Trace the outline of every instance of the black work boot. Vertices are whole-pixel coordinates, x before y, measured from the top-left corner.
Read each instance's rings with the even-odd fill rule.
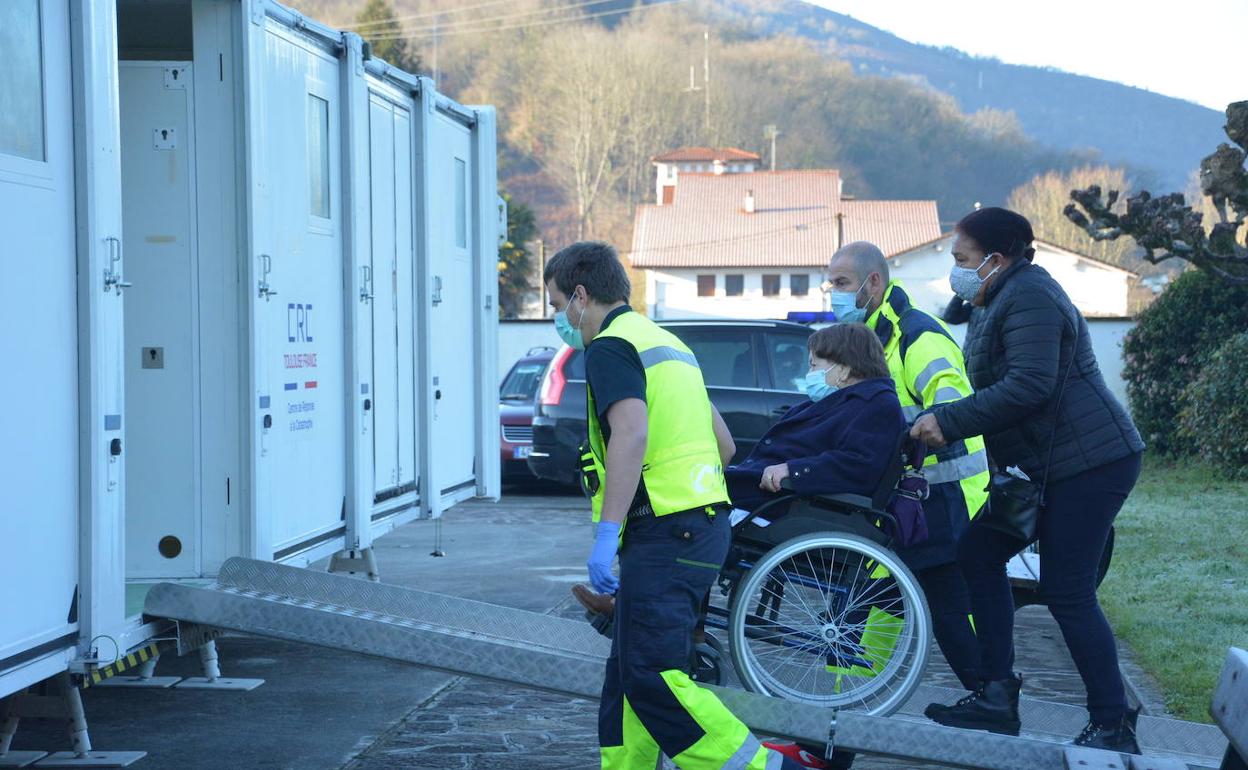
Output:
[[[1131,754],[1141,754],[1136,737],[1136,725],[1139,713],[1139,709],[1129,709],[1120,719],[1107,723],[1100,723],[1092,719],[1074,741],[1074,745]]]
[[[924,712],[927,717],[942,725],[967,729],[975,729],[1010,735],[1018,735],[1021,726],[1018,707],[1022,678],[1017,676],[1012,678],[984,682],[979,690],[964,697],[951,707],[931,703]]]

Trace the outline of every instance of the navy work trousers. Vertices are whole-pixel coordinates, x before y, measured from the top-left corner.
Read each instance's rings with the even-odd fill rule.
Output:
[[[1038,523],[1038,543],[1041,562],[1039,596],[1057,622],[1087,691],[1087,706],[1092,720],[1108,724],[1122,717],[1127,707],[1113,633],[1096,599],[1097,574],[1112,522],[1137,480],[1142,463],[1139,453],[1049,484],[1045,492],[1046,504]],[[973,522],[959,542],[958,559],[968,584],[981,654],[981,675],[988,681],[1011,677],[1014,660],[1013,631],[1014,605],[1005,570],[1006,562],[1027,543]]]
[[[727,555],[732,531],[726,509],[716,513],[700,509],[658,517],[652,516],[627,521],[620,553],[620,587],[615,599],[613,647],[607,662],[599,714],[599,734],[604,769],[649,770],[654,767],[660,751],[682,767],[696,769],[729,767],[756,770],[781,765],[782,756],[769,754],[750,733],[710,692],[702,691],[688,677],[692,656],[692,635],[706,597]]]

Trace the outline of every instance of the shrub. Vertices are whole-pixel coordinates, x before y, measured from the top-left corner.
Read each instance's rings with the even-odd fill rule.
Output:
[[[1197,376],[1184,390],[1179,415],[1179,436],[1199,457],[1231,478],[1248,478],[1248,404],[1243,397],[1245,383],[1248,379],[1248,331],[1231,337],[1213,352]]]
[[[1136,326],[1126,336],[1123,343],[1124,371],[1130,406],[1140,432],[1153,451],[1168,454],[1183,454],[1192,449],[1176,436],[1178,414],[1184,389],[1204,366],[1214,351],[1230,337],[1248,330],[1248,286],[1231,284],[1200,270],[1191,270],[1179,276],[1154,303],[1139,315]]]

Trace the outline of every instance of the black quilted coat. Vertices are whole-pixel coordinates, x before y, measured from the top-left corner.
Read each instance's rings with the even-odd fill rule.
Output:
[[[987,289],[986,304],[971,322],[964,347],[968,374],[976,393],[966,398],[936,407],[933,411],[947,442],[982,433],[993,465],[1001,468],[1017,465],[1036,481],[1044,476],[1051,435],[1054,439],[1049,479],[1060,480],[1143,451],[1144,444],[1127,411],[1108,390],[1095,359],[1086,322],[1059,284],[1042,268],[1020,259]],[[1058,405],[1059,388],[1074,354],[1075,359]]]

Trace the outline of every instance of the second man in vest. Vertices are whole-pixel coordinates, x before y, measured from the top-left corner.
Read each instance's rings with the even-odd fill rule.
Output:
[[[958,400],[972,393],[961,350],[941,321],[914,307],[899,281],[890,280],[888,263],[880,249],[867,241],[848,244],[835,253],[828,268],[832,308],[840,322],[863,322],[875,331],[884,347],[885,355],[907,422],[937,404]],[[969,593],[956,562],[956,542],[985,501],[989,475],[983,438],[975,435],[929,454],[923,470],[930,485],[930,497],[924,504],[930,535],[926,542],[899,553],[918,578],[932,611],[934,631],[939,647],[962,685],[973,690],[978,687],[978,647],[970,617]]]

